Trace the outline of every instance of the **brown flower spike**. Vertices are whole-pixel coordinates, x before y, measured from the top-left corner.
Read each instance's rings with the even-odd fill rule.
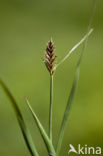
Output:
[[[50,73],[50,75],[54,75],[53,74],[55,70],[56,63],[55,58],[56,60],[55,51],[54,45],[52,40],[52,38],[48,43],[46,50],[45,57],[45,64],[47,68]]]

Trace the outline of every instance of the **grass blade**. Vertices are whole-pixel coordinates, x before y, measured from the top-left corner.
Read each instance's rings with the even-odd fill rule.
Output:
[[[34,145],[30,134],[26,126],[23,118],[19,108],[14,98],[5,84],[2,80],[0,80],[0,84],[6,94],[10,101],[15,112],[16,116],[17,119],[23,135],[25,142],[31,155],[32,156],[39,156],[39,155]]]
[[[67,124],[68,118],[70,111],[71,106],[73,101],[77,86],[79,78],[79,66],[77,66],[75,74],[75,76],[71,91],[68,99],[67,105],[65,110],[64,115],[61,126],[58,139],[56,152],[57,154],[57,156],[58,156],[61,148],[62,141],[64,134],[65,129]]]
[[[30,104],[27,98],[26,97],[26,101],[30,110],[30,112],[31,112],[34,119],[38,128],[43,139],[47,149],[49,155],[52,156],[56,156],[56,154],[53,146],[52,143],[47,134],[39,120],[37,116],[30,105]]]
[[[90,29],[90,31],[77,43],[68,53],[56,66],[56,68],[60,65],[71,55],[74,50],[86,40],[91,33],[92,33],[93,29]]]
[[[73,102],[74,97],[78,83],[79,77],[80,66],[82,59],[83,53],[85,49],[84,47],[79,60],[76,67],[75,77],[73,83],[70,93],[67,104],[64,114],[63,121],[62,119],[61,127],[59,132],[59,136],[58,138],[56,151],[57,155],[58,156],[60,152],[62,142],[64,134],[64,133],[68,120],[70,109]],[[92,33],[93,29],[91,29],[84,37],[74,48],[74,50],[76,46],[77,48],[79,44],[80,45],[84,40],[86,40],[85,43],[85,44],[87,43],[87,39],[90,34]],[[69,57],[73,50],[70,50],[72,51],[68,54],[67,55],[62,61],[61,63],[62,63]]]
[[[69,52],[60,62],[57,66],[57,67],[65,61],[71,54],[80,44],[84,42],[83,49],[82,48],[82,53],[81,53],[79,61],[77,63],[75,75],[74,81],[72,87],[69,98],[68,99],[67,105],[65,110],[64,115],[61,126],[59,133],[59,135],[57,143],[57,148],[56,150],[57,156],[59,155],[60,151],[63,138],[65,129],[67,124],[70,110],[74,97],[78,83],[79,77],[80,66],[83,56],[83,54],[85,50],[87,44],[87,40],[90,34],[92,33],[93,29],[89,29],[91,28],[91,24],[92,24],[95,13],[96,5],[96,0],[93,0],[93,4],[92,11],[88,27],[87,32],[87,34],[83,37],[81,41],[74,46]]]
[[[83,50],[79,59],[77,63],[75,75],[72,87],[70,93],[67,103],[67,104],[64,114],[60,129],[58,138],[56,151],[57,155],[58,156],[60,152],[62,142],[64,134],[65,129],[67,124],[70,111],[70,109],[74,99],[74,97],[78,83],[79,78],[80,66],[83,56],[83,53],[86,47],[85,45],[87,42],[87,38],[91,33],[93,30],[92,28],[87,34],[89,35],[85,36],[85,42]]]

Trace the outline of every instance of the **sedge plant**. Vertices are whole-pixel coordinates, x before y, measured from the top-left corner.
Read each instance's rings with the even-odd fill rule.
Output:
[[[56,57],[54,51],[54,46],[52,40],[50,40],[46,49],[45,60],[45,64],[50,74],[50,100],[49,119],[49,136],[47,133],[44,129],[40,121],[35,113],[32,108],[27,98],[25,99],[33,117],[36,123],[42,137],[47,149],[48,153],[49,156],[55,156],[59,155],[60,150],[62,141],[65,128],[65,127],[67,123],[70,107],[74,98],[74,96],[76,89],[79,77],[79,66],[81,61],[78,62],[76,69],[75,77],[72,88],[70,94],[67,104],[63,119],[60,131],[57,145],[57,149],[55,151],[52,141],[52,121],[53,103],[53,81],[54,71],[65,61],[76,48],[86,40],[88,36],[92,33],[93,29],[89,29],[91,30],[83,37],[81,41],[74,46],[69,52],[60,62],[61,63],[56,64],[56,60],[55,62]],[[33,142],[29,131],[28,130],[24,121],[22,114],[16,101],[12,94],[1,78],[0,80],[0,84],[10,101],[14,110],[20,127],[25,141],[28,148],[30,152],[31,156],[39,156],[39,155]]]
[[[89,37],[93,30],[92,28],[91,30],[91,25],[93,18],[95,6],[95,1],[93,0],[93,9],[91,18],[89,24],[87,32],[85,36],[73,47],[61,61],[57,64],[56,62],[56,58],[54,44],[52,40],[52,39],[49,41],[47,46],[46,49],[44,61],[45,65],[49,72],[50,82],[50,98],[49,117],[49,133],[47,133],[39,119],[34,111],[31,106],[28,99],[26,98],[25,100],[30,111],[37,126],[43,140],[49,156],[59,156],[63,139],[64,134],[68,120],[69,115],[71,106],[73,102],[74,98],[74,97],[78,83],[79,78],[80,66],[83,57],[83,53],[85,49],[87,41],[88,35]],[[75,75],[73,83],[71,89],[68,99],[61,125],[58,136],[56,149],[55,147],[54,149],[53,141],[52,132],[52,125],[53,115],[52,117],[53,109],[53,79],[55,70],[57,70],[60,65],[69,58],[70,55],[74,52],[76,48],[80,46],[80,45],[84,42],[83,50],[82,51],[79,59],[77,63],[75,71]],[[0,84],[2,88],[7,96],[13,108],[22,133],[26,144],[31,156],[39,156],[39,154],[32,139],[32,138],[27,126],[26,125],[24,119],[17,103],[14,97],[2,79],[0,79]]]

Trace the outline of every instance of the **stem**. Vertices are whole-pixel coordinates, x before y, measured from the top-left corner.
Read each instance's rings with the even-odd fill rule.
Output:
[[[49,136],[52,143],[52,116],[53,102],[53,75],[50,75],[50,102],[49,115]]]

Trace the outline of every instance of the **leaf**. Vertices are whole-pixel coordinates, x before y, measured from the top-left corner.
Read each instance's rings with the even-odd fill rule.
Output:
[[[57,156],[60,151],[61,146],[63,137],[64,135],[65,128],[67,124],[68,118],[70,111],[70,110],[74,97],[78,83],[79,77],[79,67],[77,67],[75,75],[75,77],[72,87],[68,100],[64,114],[64,115],[61,126],[59,134],[57,146],[57,151],[56,149],[57,154]]]
[[[37,116],[30,105],[30,104],[27,98],[26,97],[26,101],[30,110],[30,112],[31,112],[34,119],[39,130],[45,144],[49,155],[52,156],[56,156],[56,153],[51,141],[48,136],[42,125],[39,120]]]
[[[6,94],[9,99],[11,103],[13,108],[16,115],[16,117],[17,119],[22,132],[25,142],[31,155],[32,156],[39,156],[39,155],[32,140],[31,136],[26,126],[23,118],[19,108],[14,98],[9,90],[3,81],[0,79],[0,84]]]
[[[91,33],[92,33],[93,29],[90,29],[90,31],[77,43],[67,54],[56,66],[56,68],[60,65],[71,55],[74,50],[86,40]]]
[[[59,133],[59,137],[58,138],[56,151],[57,155],[58,156],[60,151],[63,138],[65,129],[67,124],[70,111],[70,109],[74,99],[74,97],[78,83],[79,78],[80,66],[82,60],[84,49],[85,51],[85,45],[84,47],[79,60],[77,63],[75,75],[72,87],[70,93],[67,103],[63,118],[60,129]],[[86,40],[87,38],[91,33],[93,30],[92,28],[85,36],[81,41],[83,42],[85,38]],[[70,54],[66,56],[63,60],[63,63],[67,58],[67,56],[68,58]],[[79,43],[78,46],[80,43],[79,41]],[[86,45],[86,42],[85,43]]]

